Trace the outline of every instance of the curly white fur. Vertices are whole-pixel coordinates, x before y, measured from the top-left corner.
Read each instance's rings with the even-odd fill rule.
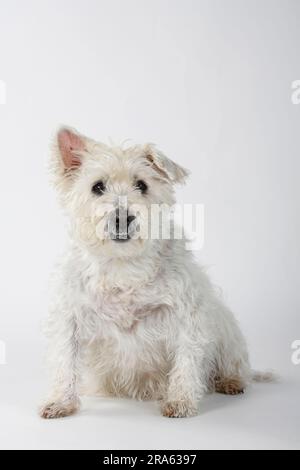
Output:
[[[173,417],[197,415],[199,403],[205,393],[216,390],[223,393],[241,393],[251,378],[246,344],[235,318],[216,293],[207,276],[186,249],[184,240],[131,240],[125,243],[119,243],[104,237],[100,240],[96,233],[103,216],[97,213],[102,204],[116,204],[116,197],[127,195],[129,211],[134,204],[174,204],[173,185],[186,177],[188,173],[150,145],[127,148],[113,148],[95,142],[65,127],[59,131],[55,142],[51,169],[64,207],[71,219],[70,248],[60,266],[57,291],[49,317],[48,330],[51,345],[49,356],[54,369],[53,386],[46,404],[40,410],[41,416],[48,418],[67,416],[79,409],[79,394],[96,394],[160,400],[163,415]],[[106,180],[106,193],[97,198],[91,192],[91,187],[97,180]],[[146,196],[133,187],[136,178],[146,180],[149,189]]]

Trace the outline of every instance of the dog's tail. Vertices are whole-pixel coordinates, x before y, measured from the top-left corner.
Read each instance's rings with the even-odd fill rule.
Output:
[[[253,369],[251,376],[251,378],[253,382],[262,383],[269,383],[276,382],[280,379],[279,378],[276,373],[275,373],[272,371],[264,371],[266,372],[254,371]]]

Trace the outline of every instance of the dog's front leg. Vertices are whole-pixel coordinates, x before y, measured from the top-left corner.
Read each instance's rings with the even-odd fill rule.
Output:
[[[62,418],[73,414],[80,408],[80,402],[77,389],[78,385],[78,373],[79,351],[79,346],[76,321],[72,316],[62,321],[59,329],[52,340],[51,348],[54,354],[50,354],[50,361],[52,362],[54,375],[51,391],[46,402],[40,409],[40,417],[47,419]]]
[[[205,378],[202,367],[204,358],[204,354],[198,345],[195,350],[191,344],[177,346],[173,354],[172,366],[168,378],[166,394],[161,405],[161,411],[164,416],[172,418],[190,417],[198,414],[198,410],[199,402],[207,390]]]

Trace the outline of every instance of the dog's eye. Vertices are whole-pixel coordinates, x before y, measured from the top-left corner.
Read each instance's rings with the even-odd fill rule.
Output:
[[[102,195],[104,193],[105,189],[105,183],[104,185],[103,181],[98,181],[98,182],[94,184],[92,188],[92,192],[97,195]]]
[[[147,192],[148,187],[146,183],[142,180],[138,180],[135,184],[135,187],[141,191],[143,195],[144,194]]]

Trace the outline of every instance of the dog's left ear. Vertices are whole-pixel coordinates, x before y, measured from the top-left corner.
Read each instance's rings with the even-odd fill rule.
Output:
[[[184,183],[190,172],[167,157],[152,144],[148,144],[145,148],[145,155],[148,162],[152,168],[156,171],[160,178],[167,180],[172,183]]]

